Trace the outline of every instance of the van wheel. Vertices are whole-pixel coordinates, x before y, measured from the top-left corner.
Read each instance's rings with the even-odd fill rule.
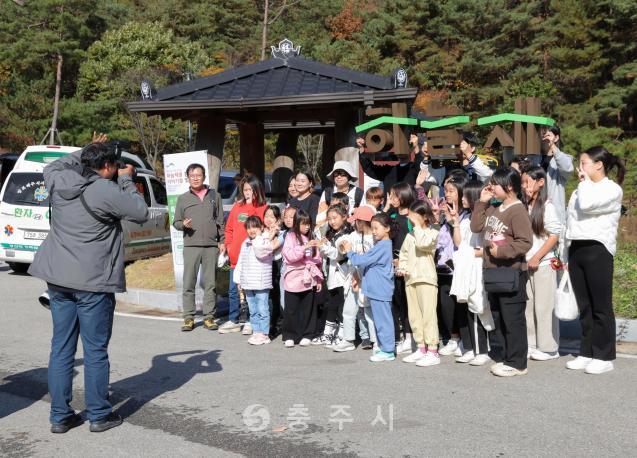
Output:
[[[14,272],[19,273],[27,273],[28,267],[29,269],[30,264],[24,263],[20,263],[8,262],[7,264]]]

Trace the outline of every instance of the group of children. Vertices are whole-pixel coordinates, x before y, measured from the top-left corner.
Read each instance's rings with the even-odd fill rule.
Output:
[[[553,311],[557,277],[557,247],[565,228],[553,204],[547,198],[547,174],[539,165],[520,172],[510,167],[499,168],[484,182],[471,178],[463,169],[449,171],[441,187],[443,197],[433,197],[429,184],[419,178],[415,186],[402,182],[392,185],[387,194],[389,206],[384,208],[384,191],[378,187],[366,190],[364,203],[350,212],[348,195],[332,194],[325,223],[316,228],[311,217],[304,209],[268,207],[262,220],[253,215],[245,221],[248,237],[242,246],[233,279],[244,292],[249,306],[252,334],[247,342],[254,345],[268,344],[280,328],[285,347],[320,345],[336,352],[354,351],[358,342],[362,349],[372,350],[371,362],[391,361],[404,352],[402,361],[424,367],[440,364],[440,356],[455,356],[457,362],[479,367],[495,359],[490,372],[501,377],[527,374],[527,359],[542,361],[558,358],[559,328]],[[279,283],[282,295],[276,298],[271,315],[268,300],[271,287]],[[502,351],[497,355],[491,347],[491,334],[498,333]]]

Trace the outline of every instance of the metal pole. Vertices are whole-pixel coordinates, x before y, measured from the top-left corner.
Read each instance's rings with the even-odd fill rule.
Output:
[[[188,151],[192,151],[192,124],[190,120],[187,121],[188,137]],[[186,77],[186,81],[190,81],[191,79],[191,74],[190,72],[186,72],[185,77]]]

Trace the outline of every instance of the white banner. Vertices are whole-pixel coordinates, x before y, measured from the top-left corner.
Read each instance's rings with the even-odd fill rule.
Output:
[[[189,184],[186,175],[186,170],[189,165],[196,162],[205,168],[206,181],[209,181],[208,164],[208,156],[206,151],[195,151],[174,154],[166,154],[163,156],[165,177],[168,205],[168,209],[170,220],[170,229],[175,280],[177,290],[181,290],[183,286],[183,232],[177,230],[173,227],[174,215],[178,197],[189,190]]]

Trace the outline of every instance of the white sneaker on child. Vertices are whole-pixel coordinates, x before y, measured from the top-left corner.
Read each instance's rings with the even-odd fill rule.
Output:
[[[576,358],[566,363],[566,367],[569,369],[576,370],[582,370],[586,368],[588,364],[592,361],[592,358],[585,357],[581,356],[577,356]]]
[[[594,374],[596,375],[611,371],[615,368],[612,361],[607,361],[596,359],[592,359],[592,361],[587,365],[585,369],[585,373],[590,374]]]
[[[399,342],[396,347],[396,352],[397,354],[409,352],[412,352],[412,339],[410,338],[408,339],[404,339]]]
[[[424,352],[419,349],[407,356],[402,358],[402,361],[406,363],[414,363],[425,357],[425,352]]]
[[[440,364],[440,358],[438,354],[436,353],[430,352],[428,351],[423,358],[419,359],[415,364],[420,367],[426,367]]]
[[[302,338],[299,344],[299,345],[305,347],[309,346],[311,343],[310,339],[306,338]]]
[[[339,343],[335,344],[331,347],[333,351],[338,352],[342,352],[351,351],[356,349],[355,345],[351,342],[347,340],[343,339],[341,339]]]
[[[490,362],[490,357],[486,354],[478,354],[470,361],[469,362],[470,365],[475,366],[481,366],[485,365],[489,360]]]
[[[295,341],[291,339],[284,341],[284,346],[287,348],[293,348],[295,346],[294,342]]]
[[[456,358],[455,361],[458,363],[468,363],[475,358],[475,355],[473,351],[468,351],[461,355],[462,356]]]
[[[243,325],[242,332],[241,330],[242,335],[251,335],[253,334],[253,330],[251,325],[250,323],[246,323]]]
[[[530,359],[537,361],[546,361],[559,358],[560,357],[559,352],[555,351],[556,352],[544,352],[536,349],[531,352]]]
[[[455,354],[459,349],[459,345],[457,340],[451,339],[447,342],[448,343],[441,348],[440,348],[438,353],[442,356],[447,356]],[[461,356],[462,354],[458,355],[456,356]]]

